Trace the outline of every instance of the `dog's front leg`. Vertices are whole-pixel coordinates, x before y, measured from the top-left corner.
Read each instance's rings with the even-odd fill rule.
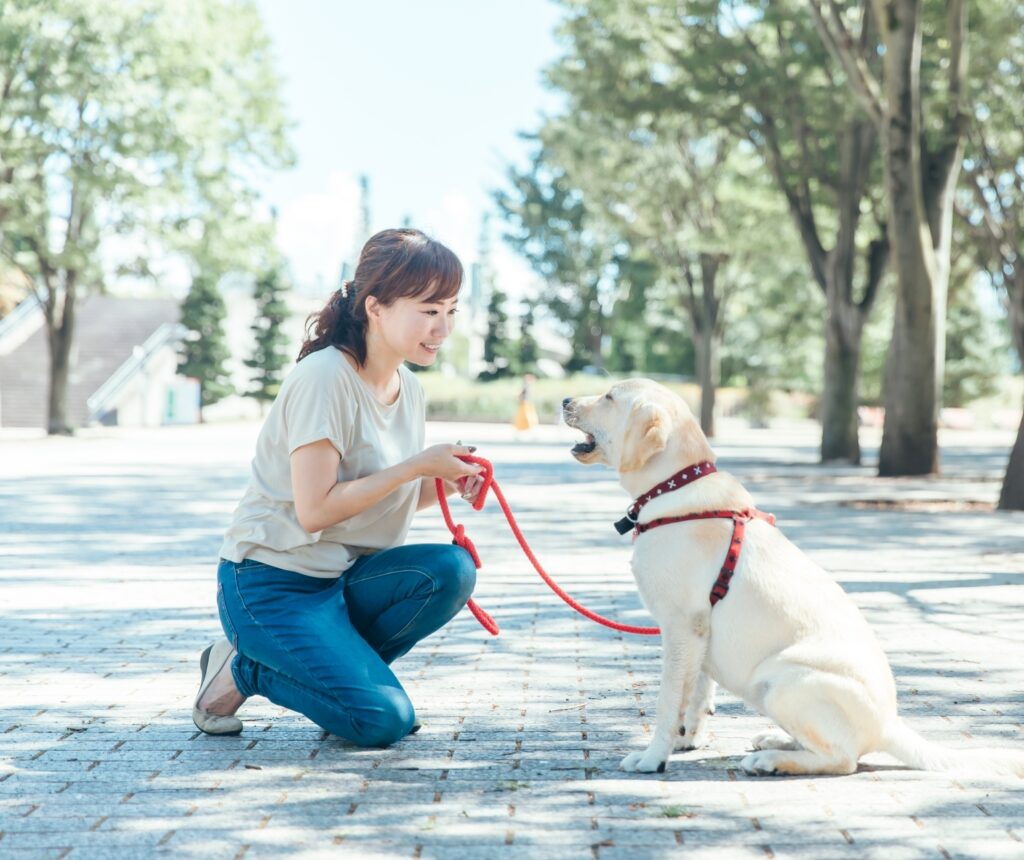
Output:
[[[663,658],[661,683],[658,695],[654,735],[645,751],[628,754],[622,761],[620,766],[623,770],[641,772],[664,772],[669,755],[673,750],[679,727],[679,716],[693,693],[704,658],[707,639],[689,630],[667,628],[663,625],[662,629],[663,645]]]
[[[675,750],[682,751],[697,749],[705,745],[707,738],[707,731],[706,727],[708,718],[714,711],[714,696],[717,686],[715,681],[703,670],[699,675],[694,688],[681,719],[678,736],[675,741]]]

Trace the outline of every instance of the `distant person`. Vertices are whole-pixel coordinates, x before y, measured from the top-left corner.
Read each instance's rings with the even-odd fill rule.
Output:
[[[437,502],[434,477],[444,478],[448,494],[459,490],[472,503],[482,485],[479,467],[457,459],[475,448],[445,443],[424,449],[425,411],[422,387],[403,362],[429,367],[452,330],[464,268],[449,249],[415,229],[390,229],[375,234],[362,249],[353,281],[346,282],[310,321],[297,365],[286,378],[258,437],[250,481],[225,537],[218,572],[217,604],[226,639],[210,645],[201,655],[201,680],[192,715],[197,727],[209,734],[237,735],[243,728],[235,713],[248,697],[258,695],[305,715],[324,730],[362,746],[383,748],[417,728],[414,706],[389,665],[447,622],[465,605],[475,585],[476,568],[468,551],[450,544],[403,545],[415,511]]]
[[[518,407],[513,422],[514,427],[521,432],[529,431],[535,428],[539,422],[536,410],[531,398],[531,388],[536,379],[534,375],[529,373],[524,375],[522,388],[518,396]]]

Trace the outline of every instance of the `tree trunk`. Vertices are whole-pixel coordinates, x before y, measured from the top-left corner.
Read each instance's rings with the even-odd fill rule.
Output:
[[[859,368],[863,325],[872,308],[888,257],[888,241],[883,239],[871,241],[867,253],[867,272],[861,301],[855,301],[853,288],[858,226],[878,142],[878,134],[874,121],[858,118],[837,130],[839,168],[835,205],[838,222],[833,247],[827,252],[820,239],[807,176],[802,183],[790,182],[773,122],[768,122],[766,135],[773,174],[787,199],[789,210],[803,243],[814,280],[822,290],[827,304],[825,323],[825,368],[821,399],[821,462],[843,460],[856,464],[860,462],[857,413],[859,389]]]
[[[897,278],[897,300],[892,340],[886,362],[884,399],[885,417],[878,472],[882,476],[936,474],[939,468],[937,430],[943,372],[945,307],[949,273],[952,214],[952,195],[958,173],[962,136],[952,131],[950,145],[939,157],[929,160],[922,143],[920,88],[922,0],[888,0],[879,11],[885,34],[885,73],[887,104],[882,124],[893,262]]]
[[[937,430],[944,352],[943,324],[940,318],[944,311],[945,283],[937,283],[924,261],[914,253],[903,255],[896,247],[896,267],[899,280],[893,333],[886,361],[883,398],[885,414],[879,461],[879,475],[884,476],[932,474],[939,472]],[[902,239],[893,233],[894,247]]]
[[[1022,417],[1015,443],[1011,452],[998,503],[998,509],[1024,511],[1024,414]]]
[[[74,326],[75,297],[73,290],[64,292],[62,311],[58,317],[53,308],[47,314],[48,340],[50,356],[50,370],[47,431],[49,435],[71,435],[73,431],[67,416],[67,399],[71,351],[73,342]]]
[[[870,170],[877,148],[877,131],[871,122],[861,119],[844,128],[839,138],[840,163],[842,182],[836,194],[836,207],[839,218],[833,247],[826,256],[822,267],[823,287],[827,304],[825,326],[825,369],[822,394],[821,417],[822,429],[821,462],[841,460],[854,464],[861,462],[858,419],[860,362],[863,327],[873,305],[888,258],[888,242],[875,239],[867,248],[864,285],[860,302],[854,300],[855,261],[857,254],[857,231]]]
[[[688,282],[691,289],[691,314],[693,325],[697,369],[701,387],[700,424],[706,436],[711,438],[715,435],[714,412],[716,390],[720,382],[720,360],[721,330],[720,319],[722,299],[718,295],[717,274],[726,257],[720,254],[700,253],[699,258],[701,289],[699,298],[694,294],[692,281]]]
[[[1024,511],[1024,413],[1015,442],[1011,452],[1000,495],[998,506],[999,510],[1017,510]],[[1024,364],[1024,266],[1018,266],[1014,273],[1014,278],[1007,282],[1009,319],[1013,340],[1022,364]]]
[[[861,460],[858,429],[859,377],[863,320],[856,308],[840,307],[830,303],[826,321],[825,344],[825,379],[823,385],[821,419],[822,427],[821,462],[841,460],[857,465]]]
[[[721,337],[715,332],[695,331],[694,338],[697,373],[701,389],[700,422],[701,427],[707,437],[711,438],[715,435],[714,414],[716,391],[720,381],[720,357]]]

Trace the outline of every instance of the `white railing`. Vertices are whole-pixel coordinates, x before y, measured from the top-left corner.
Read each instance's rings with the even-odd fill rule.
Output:
[[[34,315],[41,310],[41,304],[37,296],[33,292],[25,298],[6,316],[0,322],[0,343],[9,335],[14,332]]]
[[[87,407],[89,411],[88,422],[94,421],[103,415],[128,383],[144,370],[155,353],[168,344],[181,341],[188,329],[178,323],[164,323],[141,345],[134,348],[132,356],[121,365],[87,400]]]

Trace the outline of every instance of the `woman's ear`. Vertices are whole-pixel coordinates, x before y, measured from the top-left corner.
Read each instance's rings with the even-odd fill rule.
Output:
[[[375,296],[369,295],[365,300],[364,304],[367,320],[375,324],[379,324],[380,320],[380,316],[383,309],[383,306]]]

